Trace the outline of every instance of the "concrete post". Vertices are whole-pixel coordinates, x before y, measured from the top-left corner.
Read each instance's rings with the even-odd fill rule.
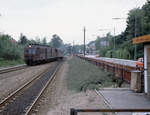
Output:
[[[131,81],[130,88],[136,92],[141,92],[141,71],[135,70],[131,72]]]

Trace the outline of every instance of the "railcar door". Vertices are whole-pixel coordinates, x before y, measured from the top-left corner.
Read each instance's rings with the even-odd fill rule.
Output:
[[[37,51],[36,54],[36,59],[37,61],[40,60],[40,48],[38,47],[36,51]]]
[[[58,51],[59,50],[55,49],[56,57],[58,57]]]
[[[45,60],[47,60],[47,48],[45,48]]]
[[[51,57],[53,57],[53,50],[52,52],[53,48],[51,48]]]

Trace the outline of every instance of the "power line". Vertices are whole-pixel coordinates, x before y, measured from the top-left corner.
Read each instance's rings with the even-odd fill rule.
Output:
[[[137,8],[141,5],[138,4],[140,4],[140,0],[135,0],[135,8]]]
[[[125,0],[127,5],[125,7],[123,6],[124,7],[124,9],[129,9],[130,6],[130,4],[135,4],[135,1],[134,0]],[[124,5],[124,4],[123,5]]]

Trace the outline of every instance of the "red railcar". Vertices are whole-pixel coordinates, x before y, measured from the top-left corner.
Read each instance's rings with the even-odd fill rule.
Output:
[[[53,61],[58,59],[62,59],[63,57],[63,51],[60,49],[51,47],[47,45],[29,44],[31,45],[27,45],[24,49],[24,59],[26,64],[28,65],[32,65],[45,62]]]

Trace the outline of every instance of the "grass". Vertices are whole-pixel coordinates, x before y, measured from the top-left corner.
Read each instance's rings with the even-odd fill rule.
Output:
[[[82,60],[76,57],[73,57],[72,59],[68,61],[69,65],[69,69],[67,75],[67,80],[66,78],[67,84],[68,89],[78,91],[86,91],[86,89],[96,89],[104,87],[109,87],[115,84],[115,82],[113,82],[113,80],[114,76],[110,73],[108,72],[104,72],[103,70],[96,66],[87,62],[87,61]]]
[[[24,64],[24,60],[5,60],[2,58],[0,58],[0,67],[4,67],[13,66],[20,64]]]

